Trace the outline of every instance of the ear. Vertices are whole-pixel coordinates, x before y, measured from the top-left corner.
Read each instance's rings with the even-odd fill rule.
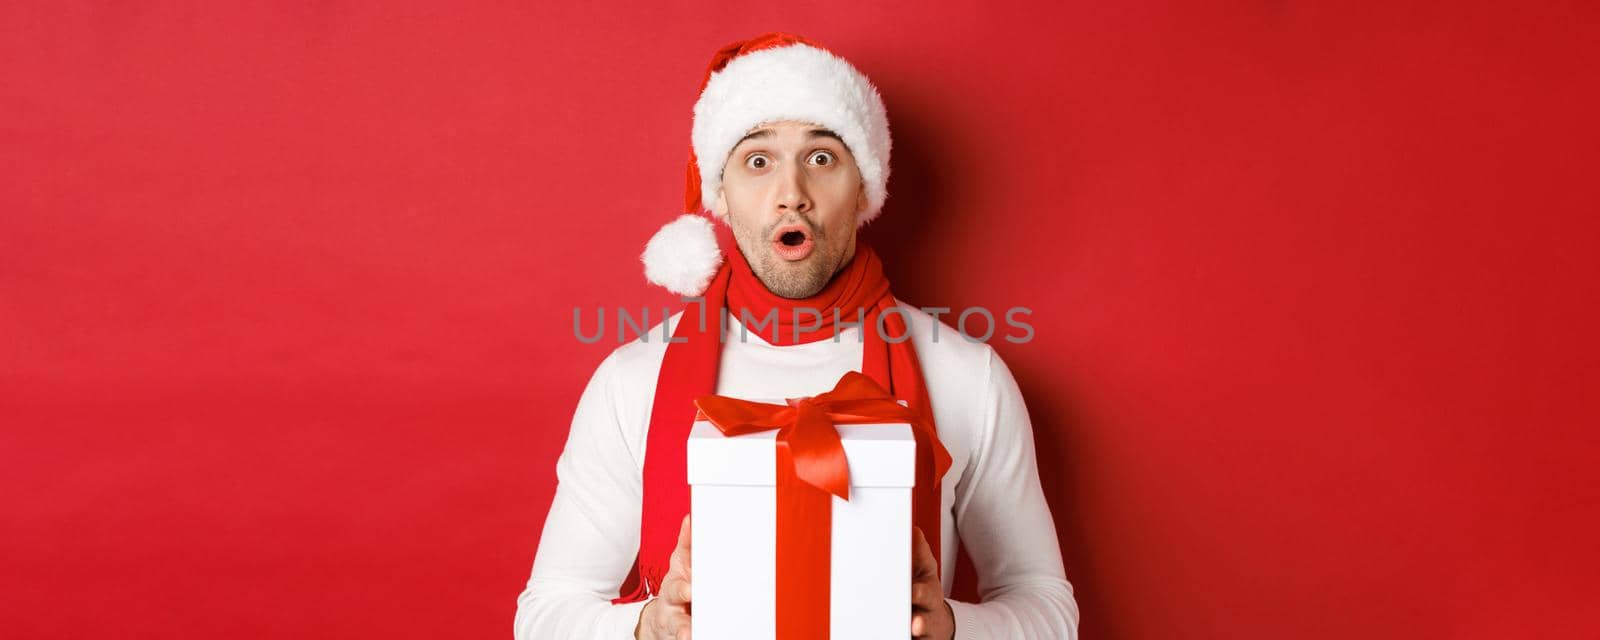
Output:
[[[858,196],[856,206],[856,216],[859,222],[859,217],[863,214],[868,206],[868,203],[864,181],[858,190]]]
[[[728,207],[723,189],[719,187],[716,199],[713,205],[713,212],[719,217],[728,221]]]

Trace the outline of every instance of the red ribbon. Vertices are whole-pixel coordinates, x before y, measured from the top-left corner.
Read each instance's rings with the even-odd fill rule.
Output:
[[[937,498],[940,480],[951,465],[951,457],[921,414],[901,404],[871,378],[857,371],[846,372],[832,390],[812,397],[786,399],[786,405],[768,404],[715,395],[696,397],[697,420],[707,419],[727,437],[776,429],[776,631],[778,640],[808,640],[829,638],[831,563],[831,496],[849,500],[849,472],[846,454],[835,426],[904,422],[912,425],[918,453],[916,491],[933,491]]]

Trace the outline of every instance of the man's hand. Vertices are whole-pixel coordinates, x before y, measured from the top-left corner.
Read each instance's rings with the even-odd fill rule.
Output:
[[[930,640],[953,640],[955,628],[953,612],[943,595],[942,584],[937,565],[930,548],[920,528],[914,528],[912,599],[913,613],[911,625],[911,634],[914,638]]]
[[[686,516],[681,527],[677,547],[671,555],[669,571],[663,579],[660,594],[643,607],[635,633],[636,640],[690,640],[690,621],[691,577],[690,566],[691,532],[689,516]]]

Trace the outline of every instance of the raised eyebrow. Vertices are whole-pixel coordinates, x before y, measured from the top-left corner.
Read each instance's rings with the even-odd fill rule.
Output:
[[[809,138],[818,138],[822,137],[831,138],[843,145],[847,146],[838,134],[831,130],[823,128],[809,130]]]
[[[746,141],[758,138],[770,137],[775,134],[769,129],[758,129],[747,134],[736,143],[733,148],[736,148],[741,145]]]
[[[812,129],[808,133],[808,137],[812,139],[819,138],[831,138],[843,146],[848,149],[848,146],[837,133],[829,129],[823,128]],[[762,128],[751,132],[742,137],[732,148],[737,148],[745,142],[753,139],[773,137],[774,133],[771,129]]]

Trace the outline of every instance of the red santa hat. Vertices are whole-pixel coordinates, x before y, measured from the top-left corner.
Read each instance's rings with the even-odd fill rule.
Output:
[[[723,260],[706,207],[718,197],[724,165],[733,148],[752,128],[764,123],[789,120],[821,125],[838,134],[855,159],[864,183],[867,205],[858,218],[858,228],[878,216],[886,198],[891,142],[885,107],[877,89],[868,78],[846,60],[799,36],[774,32],[727,45],[719,50],[708,67],[694,110],[684,214],[661,228],[649,241],[641,257],[649,281],[681,295],[694,296],[703,292]]]

